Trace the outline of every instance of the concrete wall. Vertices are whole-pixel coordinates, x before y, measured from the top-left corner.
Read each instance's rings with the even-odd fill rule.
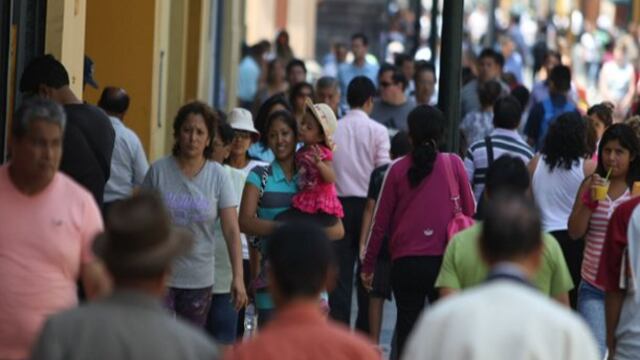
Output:
[[[345,42],[349,47],[351,35],[357,32],[363,32],[369,37],[369,52],[376,55],[380,54],[379,34],[386,30],[384,16],[386,9],[386,0],[324,0],[318,4],[317,17],[317,34],[315,38],[316,44],[316,58],[320,60],[323,56],[331,50],[332,42],[339,41]]]
[[[245,34],[245,39],[249,45],[256,43],[261,40],[266,39],[271,42],[273,42],[275,38],[277,30],[276,25],[276,10],[277,0],[247,0],[246,2],[244,18]]]
[[[249,45],[256,43],[261,40],[265,39],[273,43],[278,32],[282,27],[280,23],[285,19],[285,27],[288,31],[290,36],[290,44],[296,57],[307,60],[315,58],[316,14],[318,7],[318,0],[246,0],[245,17],[245,39]]]

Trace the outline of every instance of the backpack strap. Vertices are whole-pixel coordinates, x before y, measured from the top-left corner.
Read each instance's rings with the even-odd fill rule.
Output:
[[[450,195],[452,200],[454,204],[454,215],[462,212],[460,204],[459,186],[457,182],[453,173],[452,164],[453,160],[451,154],[443,154],[445,173],[447,180]]]

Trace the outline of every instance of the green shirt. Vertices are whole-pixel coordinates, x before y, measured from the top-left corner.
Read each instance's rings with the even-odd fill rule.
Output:
[[[442,265],[434,287],[441,288],[464,289],[482,283],[488,275],[488,267],[481,258],[478,247],[478,240],[481,230],[481,223],[476,223],[475,225],[455,235],[449,244],[445,252]],[[543,237],[543,256],[540,268],[533,279],[533,283],[544,293],[550,296],[554,296],[570,291],[574,286],[563,253],[557,241],[552,235],[545,233]]]

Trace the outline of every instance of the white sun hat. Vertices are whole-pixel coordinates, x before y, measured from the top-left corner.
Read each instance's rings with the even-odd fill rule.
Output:
[[[232,129],[242,131],[248,132],[252,134],[252,141],[255,142],[260,138],[260,134],[255,128],[253,121],[251,112],[245,109],[241,108],[234,108],[229,114],[227,120]]]

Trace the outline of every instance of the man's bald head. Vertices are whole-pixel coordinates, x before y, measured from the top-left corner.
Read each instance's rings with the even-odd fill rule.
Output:
[[[130,99],[127,93],[123,88],[115,87],[105,87],[101,95],[98,105],[101,108],[109,115],[117,117],[121,119],[123,118],[129,107]]]

